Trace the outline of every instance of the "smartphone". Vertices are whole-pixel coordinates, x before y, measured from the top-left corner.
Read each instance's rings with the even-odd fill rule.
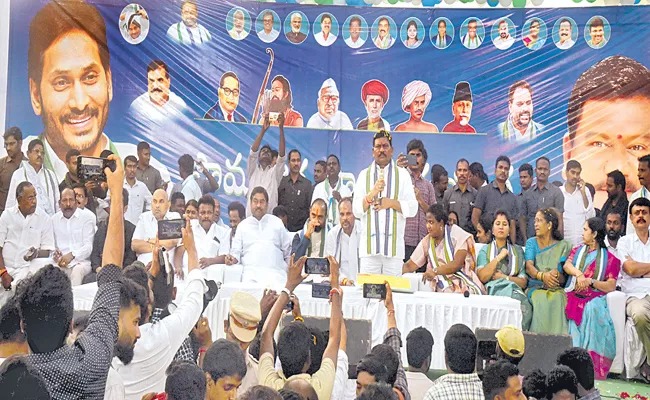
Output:
[[[269,120],[272,122],[276,122],[278,119],[280,112],[282,112],[282,104],[280,100],[276,99],[271,99],[269,106]]]
[[[318,298],[329,299],[329,294],[332,288],[330,284],[326,283],[313,283],[312,286],[312,298]]]
[[[211,301],[216,297],[218,292],[220,288],[220,283],[218,283],[213,280],[205,280],[206,286],[208,287],[208,291],[204,293],[203,298],[203,309],[201,315],[205,312],[205,310]]]
[[[408,166],[416,166],[417,164],[417,159],[415,155],[408,154],[406,155]]]
[[[107,167],[111,169],[111,171],[115,171],[116,167],[116,163],[115,160],[109,160],[104,158],[100,158],[83,156],[78,156],[77,161],[77,177],[83,182],[95,180],[96,181],[106,181],[107,179],[104,169]]]
[[[164,220],[158,221],[158,240],[178,239],[182,238],[182,229],[185,225],[185,220],[181,219],[173,219],[169,220]]]
[[[371,299],[386,299],[386,288],[385,284],[375,284],[363,283],[363,297]]]
[[[306,274],[310,274],[329,275],[330,273],[330,266],[328,258],[307,258],[304,269]]]
[[[284,309],[285,311],[290,312],[293,310],[294,306],[294,304],[292,300],[289,300],[287,304],[285,305]]]

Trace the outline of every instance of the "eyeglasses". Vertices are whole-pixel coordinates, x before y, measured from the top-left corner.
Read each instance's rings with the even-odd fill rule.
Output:
[[[226,97],[227,96],[239,97],[240,93],[239,89],[222,88],[223,91]]]
[[[335,104],[338,103],[339,99],[339,97],[338,96],[324,95],[322,97],[321,95],[321,100],[326,103],[331,101],[331,102]]]

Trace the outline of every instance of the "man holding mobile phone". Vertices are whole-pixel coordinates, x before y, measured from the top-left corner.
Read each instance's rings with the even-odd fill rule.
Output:
[[[158,221],[174,219],[181,219],[181,216],[175,212],[169,212],[169,203],[167,194],[163,189],[159,189],[154,192],[152,200],[151,210],[141,214],[135,229],[131,246],[133,250],[138,256],[138,260],[146,264],[152,260],[153,256],[153,250],[156,243],[156,238],[158,231]],[[160,240],[160,245],[168,250],[174,249],[180,240],[176,239]]]

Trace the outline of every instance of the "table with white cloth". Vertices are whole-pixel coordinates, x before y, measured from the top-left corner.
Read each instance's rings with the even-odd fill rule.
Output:
[[[398,327],[403,338],[402,359],[406,365],[405,339],[407,335],[412,329],[423,326],[429,330],[433,336],[434,340],[431,369],[446,370],[444,360],[444,338],[447,331],[453,324],[462,323],[474,331],[477,327],[498,329],[507,324],[521,327],[522,318],[519,301],[507,297],[485,296],[471,296],[466,298],[461,294],[446,294],[418,291],[414,293],[394,293],[395,313]],[[207,308],[204,314],[208,319],[214,340],[224,337],[223,321],[228,317],[230,298],[235,291],[246,291],[261,299],[265,286],[241,282],[232,282],[236,276],[242,276],[235,265],[223,268],[209,268],[204,271],[206,278],[225,281],[216,297]],[[380,301],[362,298],[362,287],[343,287],[343,314],[345,318],[372,320],[372,346],[382,343],[387,327],[387,315],[385,307]],[[311,284],[302,284],[294,291],[300,301],[302,315],[328,317],[330,314],[330,306],[327,299],[311,298]],[[74,298],[75,310],[90,310],[97,287],[95,283],[74,287]],[[176,303],[182,300],[184,282],[179,279],[176,283],[178,290]],[[272,287],[279,292],[283,287]]]

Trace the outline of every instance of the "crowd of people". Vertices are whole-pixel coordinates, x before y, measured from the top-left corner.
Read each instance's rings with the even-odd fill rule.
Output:
[[[481,163],[459,159],[453,177],[439,164],[431,166],[431,182],[423,177],[428,155],[421,141],[414,138],[396,158],[390,132],[378,131],[372,140],[373,160],[351,186],[342,182],[340,160],[333,154],[314,165],[314,184],[301,174],[302,156],[297,150],[285,151],[283,115],[279,114],[279,150],[261,144],[270,125],[268,115],[251,148],[248,165],[249,191],[246,204],[232,201],[228,206],[229,226],[223,223],[215,178],[188,154],[177,160],[182,181],[170,188],[150,162],[150,145],[142,141],[137,155],[122,160],[108,150],[102,156],[117,165],[104,170],[107,179],[91,179],[78,172],[80,152],[71,149],[66,156],[67,175],[58,183],[43,163],[44,142],[31,140],[26,156],[21,151],[23,137],[19,128],[11,128],[3,134],[7,156],[0,160],[0,272],[2,287],[0,392],[13,398],[96,399],[276,399],[423,399],[600,398],[592,381],[606,378],[616,353],[615,334],[605,295],[618,289],[628,296],[626,309],[647,352],[650,348],[650,194],[650,154],[638,159],[638,178],[642,188],[627,199],[625,175],[616,170],[607,176],[608,200],[600,210],[594,208],[592,187],[580,178],[581,165],[572,159],[565,167],[566,182],[548,182],[552,164],[546,156],[518,168],[521,192],[515,195],[509,187],[510,158],[500,155],[495,161],[495,179],[490,183]],[[355,286],[358,274],[399,275],[418,272],[433,292],[511,297],[521,303],[523,331],[571,335],[575,347],[562,354],[552,371],[535,371],[522,379],[517,366],[525,354],[522,329],[506,326],[497,333],[496,362],[487,365],[480,378],[476,372],[477,339],[471,329],[458,323],[445,336],[445,360],[449,373],[433,382],[428,377],[434,336],[423,326],[406,335],[407,372],[401,362],[402,335],[398,329],[390,284],[384,302],[389,323],[383,341],[356,365],[356,392],[348,384],[347,332],[342,312],[343,286]],[[266,290],[261,301],[244,291],[232,295],[223,338],[216,341],[204,316],[205,296],[214,291],[202,271],[238,265],[242,266],[242,281],[280,287],[283,291]],[[319,278],[330,283],[331,314],[327,333],[305,324],[294,289],[308,277],[303,274],[307,257],[328,258],[331,274]],[[95,282],[98,288],[91,313],[74,312],[72,286]],[[158,239],[158,221],[185,219],[181,239]],[[277,329],[288,302],[292,304],[293,321]],[[650,369],[646,360],[639,377],[647,381]],[[177,301],[175,285],[181,279],[185,287]]]

